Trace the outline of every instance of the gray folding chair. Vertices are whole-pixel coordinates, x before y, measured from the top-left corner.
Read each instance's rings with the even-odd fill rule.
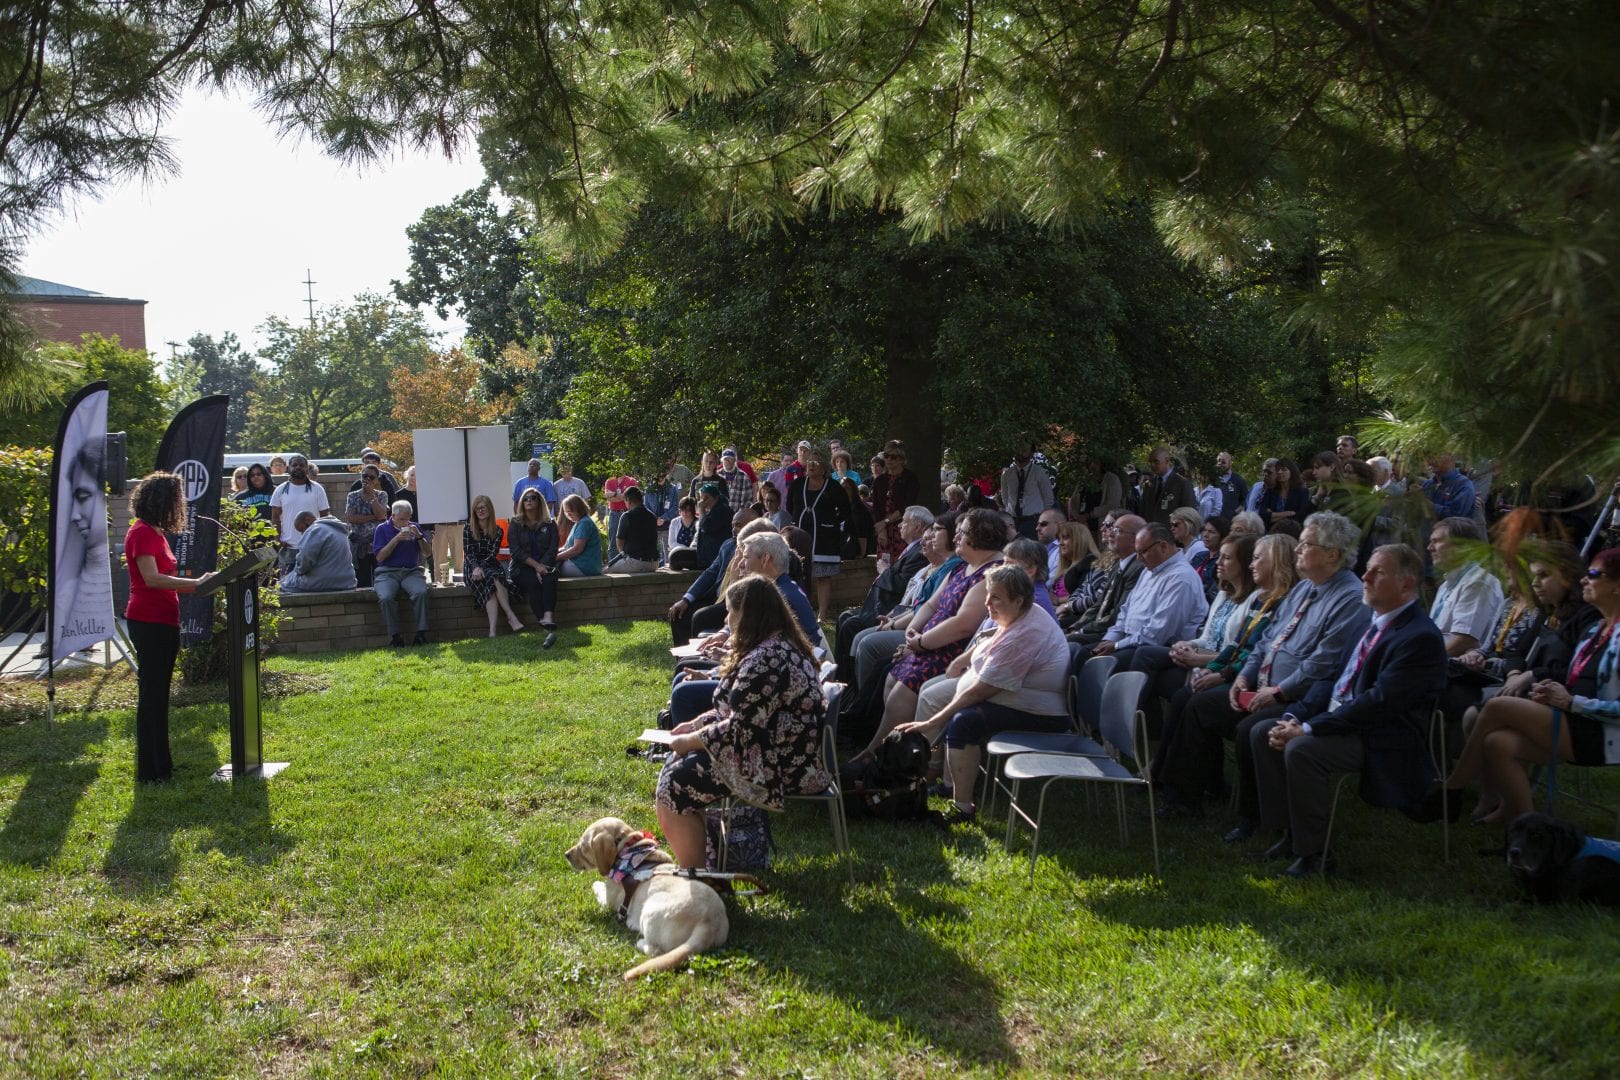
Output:
[[[1445,740],[1445,717],[1443,711],[1437,708],[1432,711],[1429,738],[1430,755],[1438,777],[1444,778],[1447,759]],[[1326,874],[1327,856],[1331,848],[1337,808],[1345,782],[1353,777],[1359,776],[1359,772],[1348,772],[1340,775],[1336,783],[1323,843],[1322,859],[1323,873]],[[1448,800],[1454,796],[1442,787],[1442,813],[1441,817],[1444,861],[1450,862]]]
[[[1117,665],[1117,656],[1091,656],[1075,670],[1072,666],[1067,686],[1068,709],[1071,725],[1071,732],[1003,732],[990,739],[984,750],[985,796],[983,814],[987,818],[993,814],[998,789],[1006,790],[999,768],[1004,758],[1016,754],[1036,752],[1104,757],[1110,756],[1106,748],[1090,735],[1097,730],[1104,688]]]
[[[825,701],[820,733],[820,754],[822,766],[829,776],[829,785],[821,792],[787,796],[787,801],[818,801],[827,803],[831,820],[834,844],[844,864],[850,885],[855,885],[844,801],[838,778],[838,763],[836,757],[836,729],[843,702],[844,684],[831,682],[822,684]],[[726,835],[723,827],[721,831],[720,869],[725,870],[726,854]],[[729,805],[730,800],[724,800],[723,805]]]
[[[1046,796],[1053,782],[1064,779],[1116,785],[1116,812],[1122,845],[1129,839],[1123,787],[1138,784],[1147,790],[1155,875],[1160,872],[1151,778],[1146,767],[1148,755],[1145,715],[1137,705],[1149,678],[1145,672],[1125,672],[1110,677],[1103,692],[1099,721],[1101,739],[1115,752],[1113,757],[1100,758],[1080,755],[1045,753],[1022,753],[1009,756],[1003,767],[1003,777],[1012,782],[1006,838],[1007,851],[1011,849],[1016,819],[1021,818],[1033,829],[1029,874],[1033,882]],[[1019,804],[1020,787],[1025,780],[1043,780],[1035,815],[1032,819]]]

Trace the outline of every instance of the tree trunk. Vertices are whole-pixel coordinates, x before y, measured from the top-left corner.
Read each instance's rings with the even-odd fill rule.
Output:
[[[894,285],[883,330],[885,373],[883,439],[900,439],[906,446],[908,467],[919,477],[919,502],[934,511],[942,505],[939,480],[944,443],[936,382],[939,367],[934,347],[942,314],[932,260],[924,257],[900,258],[895,266]]]

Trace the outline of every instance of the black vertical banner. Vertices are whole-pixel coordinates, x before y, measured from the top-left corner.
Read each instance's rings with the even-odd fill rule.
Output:
[[[185,531],[171,539],[180,576],[195,577],[217,568],[218,529],[211,519],[218,518],[221,495],[223,461],[229,396],[213,395],[188,404],[172,421],[161,442],[156,461],[157,469],[173,472],[180,477],[187,504],[187,523]],[[211,637],[214,596],[183,594],[180,599],[181,619],[181,645],[187,648]]]

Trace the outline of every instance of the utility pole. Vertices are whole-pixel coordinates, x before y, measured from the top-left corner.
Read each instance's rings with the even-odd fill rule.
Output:
[[[308,320],[311,327],[314,325],[314,302],[313,298],[312,287],[315,283],[312,279],[311,269],[306,268],[306,278],[304,282],[306,286],[306,303],[308,307]]]

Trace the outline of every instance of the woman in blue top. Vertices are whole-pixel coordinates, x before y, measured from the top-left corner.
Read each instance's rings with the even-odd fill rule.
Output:
[[[589,505],[583,497],[576,494],[567,496],[562,503],[563,517],[572,525],[566,545],[558,552],[558,573],[565,577],[599,576],[603,573],[602,541],[600,532],[590,514]]]

